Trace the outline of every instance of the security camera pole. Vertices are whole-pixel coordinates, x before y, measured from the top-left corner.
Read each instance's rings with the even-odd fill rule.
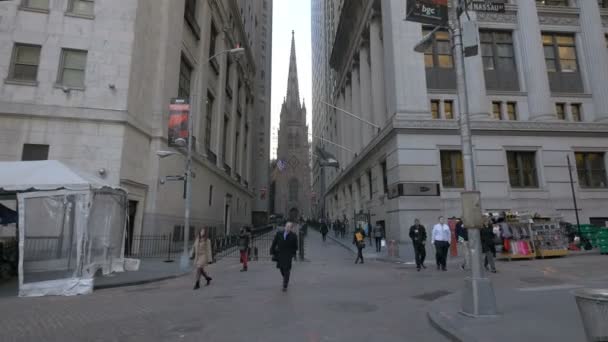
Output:
[[[424,52],[432,42],[434,33],[441,27],[448,27],[451,32],[456,73],[459,109],[459,117],[462,152],[464,165],[465,190],[461,195],[463,213],[462,217],[468,231],[471,256],[471,276],[465,278],[465,286],[462,301],[461,313],[471,317],[493,316],[497,314],[496,302],[493,287],[490,279],[485,276],[482,267],[482,260],[480,230],[483,226],[481,207],[481,196],[476,186],[473,156],[472,136],[470,127],[465,62],[465,55],[470,56],[477,54],[477,47],[467,44],[472,39],[477,40],[478,30],[475,23],[469,19],[464,30],[460,17],[462,13],[467,11],[467,5],[464,0],[451,0],[451,6],[447,6],[447,0],[435,0],[434,6],[419,0],[407,0],[408,8],[406,20],[436,25],[435,29],[413,48],[417,52]],[[456,17],[456,22],[450,29],[448,22],[448,17]],[[429,21],[428,13],[431,9],[436,16]],[[466,36],[467,46],[463,45],[463,32]],[[477,1],[494,5],[491,0]],[[452,16],[448,15],[452,11]]]

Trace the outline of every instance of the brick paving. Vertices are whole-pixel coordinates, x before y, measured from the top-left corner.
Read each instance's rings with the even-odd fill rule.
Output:
[[[332,241],[322,242],[316,233],[310,232],[307,244],[307,262],[299,262],[294,265],[292,283],[287,293],[280,292],[281,278],[273,264],[267,261],[252,262],[248,273],[239,272],[240,266],[236,258],[226,258],[208,268],[214,278],[213,285],[193,292],[191,276],[137,286],[98,290],[91,295],[74,297],[0,298],[0,341],[261,341],[265,342],[286,341],[447,341],[428,322],[426,314],[432,300],[451,293],[457,293],[462,286],[463,272],[454,268],[445,273],[429,269],[418,273],[413,266],[370,261],[362,265],[354,265],[352,254]],[[492,276],[497,287],[528,287],[569,283],[585,277],[602,269],[597,255],[560,259],[505,263],[498,263],[500,273]]]

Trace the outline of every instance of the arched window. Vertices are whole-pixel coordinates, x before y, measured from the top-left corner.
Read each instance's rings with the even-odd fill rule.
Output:
[[[295,136],[291,133],[289,133],[288,136],[288,147],[291,149],[295,147]]]
[[[293,178],[289,181],[288,191],[289,189],[289,201],[297,201],[298,199],[299,183],[297,179]]]

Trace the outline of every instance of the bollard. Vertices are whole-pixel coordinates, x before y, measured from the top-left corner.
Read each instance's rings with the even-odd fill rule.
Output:
[[[388,243],[388,256],[391,257],[398,258],[399,256],[399,247],[396,241],[394,240],[390,240]]]

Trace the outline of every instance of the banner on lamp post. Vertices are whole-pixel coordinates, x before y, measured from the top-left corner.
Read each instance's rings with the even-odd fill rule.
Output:
[[[448,23],[448,0],[407,0],[406,12],[406,16],[405,20],[415,22],[437,26],[446,26]]]
[[[188,124],[190,108],[189,100],[182,98],[175,98],[170,101],[169,110],[168,135],[168,145],[171,147],[185,147],[175,142],[181,138],[187,143],[189,138]]]

